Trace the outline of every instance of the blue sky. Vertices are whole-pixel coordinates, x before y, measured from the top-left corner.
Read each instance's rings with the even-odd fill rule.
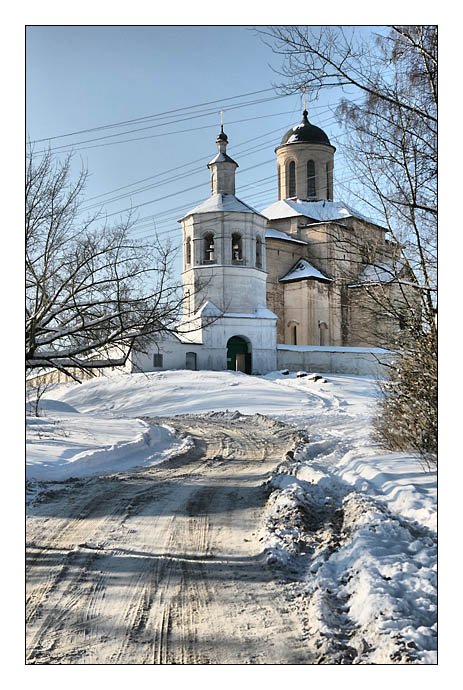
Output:
[[[85,208],[93,212],[96,208],[116,221],[128,207],[133,207],[138,221],[133,230],[136,237],[149,236],[156,229],[160,236],[180,245],[180,226],[176,221],[187,210],[209,196],[209,172],[206,165],[215,152],[215,138],[220,128],[219,110],[224,109],[224,127],[230,142],[228,152],[239,164],[236,195],[259,210],[276,200],[275,148],[286,130],[301,119],[302,96],[298,94],[282,97],[272,87],[282,79],[274,70],[280,67],[280,56],[274,54],[250,26],[30,26],[26,34],[26,63],[27,131],[37,153],[49,146],[59,155],[73,149],[76,170],[82,165],[89,171]],[[340,96],[333,91],[308,104],[310,121],[324,129],[338,150],[335,161],[335,198],[349,201],[347,189],[351,175],[342,157],[342,136],[336,124],[333,112]],[[124,126],[106,127],[129,120],[137,120]]]

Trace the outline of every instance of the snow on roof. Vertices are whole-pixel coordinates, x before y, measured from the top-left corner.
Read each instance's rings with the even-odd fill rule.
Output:
[[[349,287],[353,287],[362,286],[366,284],[389,283],[396,279],[403,268],[403,264],[401,263],[385,262],[380,264],[365,264],[358,278],[358,281],[354,284],[349,285]]]
[[[237,163],[229,156],[225,153],[221,152],[218,152],[211,160],[208,164],[208,167],[213,164],[219,162],[227,162],[232,163],[236,165],[236,167],[239,167]]]
[[[313,266],[305,259],[300,259],[292,268],[289,272],[279,279],[281,282],[300,281],[298,280],[311,279],[320,280],[326,282],[332,282],[332,278],[329,278]]]
[[[195,316],[214,317],[219,317],[222,315],[222,311],[211,301],[207,300],[196,312]]]
[[[235,196],[231,194],[216,194],[207,199],[186,213],[181,220],[192,214],[200,213],[219,212],[227,211],[228,212],[235,212],[254,213],[258,215],[262,215],[253,208],[240,200]]]
[[[354,217],[371,222],[373,222],[358,212],[342,202],[326,201],[305,201],[298,199],[288,199],[275,202],[261,211],[262,215],[266,216],[270,220],[299,216],[305,216],[313,219],[317,221],[323,221],[338,220],[350,217]]]
[[[277,344],[277,350],[283,350],[305,352],[336,352],[374,354],[384,354],[389,353],[392,351],[378,347],[361,347],[339,346],[302,345]]]
[[[229,318],[248,318],[257,319],[259,318],[272,319],[276,320],[278,317],[269,309],[263,306],[258,306],[254,312],[250,313],[243,313],[227,312],[223,314],[224,317]]]
[[[286,233],[272,228],[268,228],[265,234],[266,238],[278,239],[292,242],[300,244],[307,245],[307,242],[297,239],[291,236]]]

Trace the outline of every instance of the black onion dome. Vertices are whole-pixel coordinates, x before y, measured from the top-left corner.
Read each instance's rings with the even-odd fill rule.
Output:
[[[216,141],[216,143],[219,143],[221,141],[228,143],[228,138],[226,134],[224,133],[223,129],[223,125],[221,125],[221,131],[218,135]]]
[[[281,145],[297,143],[303,143],[322,144],[331,146],[329,139],[323,130],[316,126],[311,124],[308,119],[308,114],[307,110],[304,110],[302,120],[300,124],[294,126],[286,132],[281,141]]]

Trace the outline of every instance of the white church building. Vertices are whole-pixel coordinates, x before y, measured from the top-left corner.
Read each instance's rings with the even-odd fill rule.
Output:
[[[235,195],[235,173],[238,165],[227,153],[228,139],[222,128],[216,140],[218,151],[208,164],[211,176],[211,196],[180,219],[182,228],[184,313],[179,323],[177,335],[169,334],[155,341],[145,352],[133,352],[128,365],[131,371],[153,371],[165,369],[230,370],[260,374],[278,369],[372,373],[377,369],[379,356],[386,357],[388,339],[396,330],[396,324],[377,322],[384,336],[373,341],[366,336],[365,325],[372,317],[363,318],[371,290],[394,291],[398,271],[391,265],[398,251],[385,236],[386,231],[343,204],[333,201],[334,148],[323,131],[310,123],[304,110],[302,121],[287,132],[276,150],[279,200],[260,213]],[[353,256],[352,236],[362,239]]]
[[[277,316],[266,307],[267,276],[266,267],[266,240],[267,218],[236,197],[235,192],[235,172],[238,165],[226,152],[228,141],[222,127],[217,139],[218,153],[208,164],[211,174],[211,197],[191,210],[181,219],[183,238],[183,266],[184,314],[178,328],[179,336],[169,335],[154,345],[152,350],[146,353],[134,353],[133,364],[141,370],[181,368],[219,370],[231,369],[249,373],[261,373],[276,369],[276,328]]]

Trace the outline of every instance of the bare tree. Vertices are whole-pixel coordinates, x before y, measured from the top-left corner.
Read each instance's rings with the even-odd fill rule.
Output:
[[[42,409],[41,408],[41,402],[43,397],[50,389],[54,384],[45,378],[45,376],[39,376],[34,380],[26,382],[26,409],[36,417],[41,416]]]
[[[71,158],[56,162],[49,152],[37,160],[30,150],[27,157],[26,185],[26,366],[28,370],[54,368],[79,381],[82,373],[125,364],[132,350],[142,348],[148,339],[175,330],[183,299],[171,272],[174,250],[168,245],[163,245],[155,238],[149,243],[135,240],[130,234],[131,222],[130,217],[111,227],[105,221],[100,228],[97,217],[80,218],[79,206],[87,175],[82,171],[75,182],[71,180]]]
[[[424,386],[424,381],[437,380],[437,330],[435,317],[437,294],[437,26],[392,26],[376,32],[362,27],[311,27],[297,26],[271,27],[262,31],[275,52],[283,56],[281,89],[287,92],[305,90],[315,95],[322,89],[347,90],[348,98],[342,93],[337,114],[347,134],[347,142],[344,150],[354,172],[355,182],[352,192],[372,208],[390,233],[391,243],[400,249],[400,255],[391,263],[396,290],[387,289],[378,281],[364,291],[369,298],[369,307],[389,318],[395,316],[405,321],[410,335],[400,343],[404,358],[398,358],[391,380],[401,378],[401,395],[416,395],[416,404],[404,405],[402,411],[407,410],[407,423],[409,446],[417,447],[414,430],[421,428],[422,420],[414,419],[414,411],[419,415],[421,397],[428,394],[435,419],[437,415],[437,385]],[[435,448],[436,424],[428,425],[434,442],[425,442],[426,449]],[[398,439],[387,438],[387,425],[383,425],[384,439],[396,448]],[[418,386],[410,381],[408,391],[406,380],[418,376]],[[384,414],[391,394],[389,388],[384,401]],[[415,283],[412,291],[405,289],[405,283]],[[423,342],[430,357],[423,358]],[[397,289],[404,298],[397,300]]]

